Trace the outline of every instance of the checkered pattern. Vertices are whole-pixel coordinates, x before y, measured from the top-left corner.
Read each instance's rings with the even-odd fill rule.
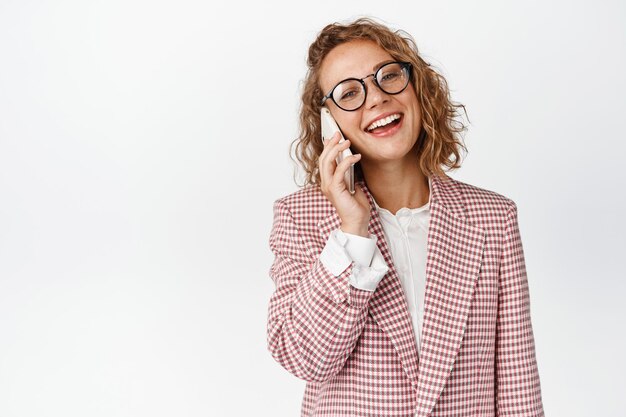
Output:
[[[336,278],[318,259],[331,231],[340,226],[340,220],[331,204],[316,186],[310,186],[276,201],[270,245],[275,257],[269,273],[276,286],[269,303],[268,326],[268,347],[273,357],[292,374],[307,381],[301,416],[401,416],[405,417],[544,416],[530,315],[529,293],[515,202],[503,196],[444,176],[434,176],[432,180],[422,347],[418,355],[410,316],[402,289],[372,196],[363,181],[358,183],[368,196],[372,208],[369,232],[378,237],[378,246],[390,269],[374,292],[359,290],[349,285],[352,264]]]

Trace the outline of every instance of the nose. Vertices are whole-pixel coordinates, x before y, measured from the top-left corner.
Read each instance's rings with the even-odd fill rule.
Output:
[[[366,86],[366,90],[367,90],[365,106],[367,108],[372,108],[385,102],[389,101],[389,96],[385,92],[380,89],[375,80],[374,75],[369,75],[365,81]],[[369,80],[369,85],[367,84]]]

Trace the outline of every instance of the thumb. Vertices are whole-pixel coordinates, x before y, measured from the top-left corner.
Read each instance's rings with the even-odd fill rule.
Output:
[[[355,192],[355,197],[359,203],[365,207],[371,208],[369,200],[367,196],[364,192],[361,187],[356,187]]]

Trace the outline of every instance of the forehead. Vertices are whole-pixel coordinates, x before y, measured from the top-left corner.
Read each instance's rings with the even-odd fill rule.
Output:
[[[347,78],[361,78],[366,76],[374,71],[376,67],[385,62],[393,59],[389,53],[372,41],[368,40],[355,40],[337,46],[331,50],[322,62],[320,69],[320,88],[325,91],[331,88],[341,81]]]

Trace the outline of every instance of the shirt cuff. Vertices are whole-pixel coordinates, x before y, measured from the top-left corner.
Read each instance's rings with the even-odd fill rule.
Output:
[[[320,260],[325,266],[334,276],[338,276],[354,261],[354,267],[349,279],[350,283],[353,287],[367,291],[374,291],[380,281],[388,271],[388,267],[376,244],[377,240],[376,236],[371,236],[368,238],[344,232],[339,229],[332,231],[326,244],[320,256]]]
[[[344,232],[339,229],[335,231],[338,236],[343,235],[347,240],[345,247],[348,254],[355,264],[361,266],[370,266],[376,248],[377,240],[376,236],[363,237],[363,236],[353,234]]]
[[[329,271],[336,277],[340,275],[345,269],[349,267],[352,261],[345,248],[347,241],[347,237],[342,233],[338,235],[337,230],[333,230],[330,234],[326,244],[320,255],[320,260]]]
[[[375,247],[375,251],[372,259],[371,266],[363,267],[359,265],[355,265],[349,278],[351,285],[357,288],[368,291],[374,291],[379,283],[387,273],[389,269],[378,247]]]

